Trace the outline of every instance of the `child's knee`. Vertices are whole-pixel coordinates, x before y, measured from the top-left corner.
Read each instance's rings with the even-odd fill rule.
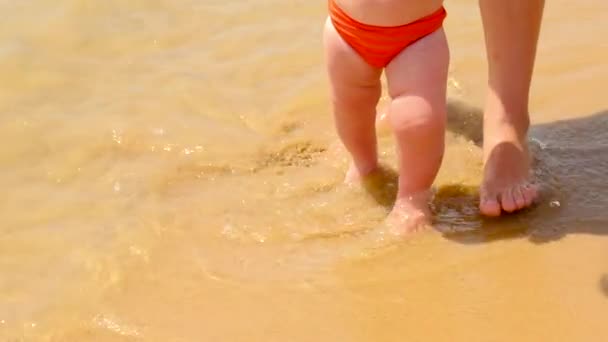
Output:
[[[438,101],[430,101],[424,98],[413,96],[398,97],[393,99],[390,107],[389,120],[390,125],[394,131],[398,133],[417,134],[443,134],[446,122],[446,110],[445,105]]]

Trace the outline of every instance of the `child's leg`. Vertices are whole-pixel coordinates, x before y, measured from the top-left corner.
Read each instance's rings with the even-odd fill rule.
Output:
[[[331,85],[331,97],[335,122],[338,134],[346,148],[350,152],[353,162],[347,176],[347,181],[356,180],[374,171],[377,167],[377,147],[375,126],[376,106],[381,93],[381,86],[380,81],[381,69],[375,68],[369,65],[349,46],[342,39],[336,31],[330,20],[327,20],[324,32],[324,39],[327,67]]]
[[[404,222],[399,222],[405,230],[413,230],[426,219],[428,207],[428,192],[438,172],[444,153],[444,133],[446,118],[446,88],[449,59],[449,52],[444,31],[440,29],[408,47],[387,66],[386,71],[390,95],[392,99],[389,109],[389,122],[396,136],[399,161],[399,186],[396,204],[393,210],[393,217],[402,218]]]

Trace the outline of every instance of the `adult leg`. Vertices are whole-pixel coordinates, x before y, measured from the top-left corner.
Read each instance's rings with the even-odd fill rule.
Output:
[[[480,193],[480,212],[488,216],[499,216],[502,211],[513,212],[531,205],[537,196],[537,186],[529,183],[530,161],[527,143],[527,134],[530,122],[528,108],[529,93],[545,0],[480,0],[479,4],[484,28],[488,63],[488,87],[484,115],[484,177]]]

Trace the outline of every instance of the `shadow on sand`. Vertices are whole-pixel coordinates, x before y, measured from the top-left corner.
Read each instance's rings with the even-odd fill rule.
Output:
[[[608,297],[608,274],[604,274],[600,281],[600,288],[604,294]]]
[[[432,205],[436,229],[449,239],[461,243],[469,244],[484,243],[503,239],[526,238],[535,243],[544,243],[560,239],[566,235],[578,233],[602,235],[608,235],[608,176],[605,172],[608,167],[608,109],[588,116],[532,126],[529,136],[533,160],[534,178],[543,188],[540,200],[536,206],[518,213],[491,219],[480,216],[478,209],[478,188],[466,187],[457,184],[439,187]],[[482,142],[482,110],[462,102],[450,100],[448,106],[448,130],[462,136],[480,146]],[[365,183],[366,190],[382,205],[388,208],[392,206],[397,187],[397,174],[392,170],[385,169]]]

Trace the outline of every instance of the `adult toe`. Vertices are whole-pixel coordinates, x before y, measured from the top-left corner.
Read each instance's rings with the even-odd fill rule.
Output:
[[[501,206],[498,200],[498,198],[495,194],[484,191],[482,191],[480,198],[480,203],[479,207],[480,211],[483,215],[491,217],[495,217],[500,216],[501,212]]]

